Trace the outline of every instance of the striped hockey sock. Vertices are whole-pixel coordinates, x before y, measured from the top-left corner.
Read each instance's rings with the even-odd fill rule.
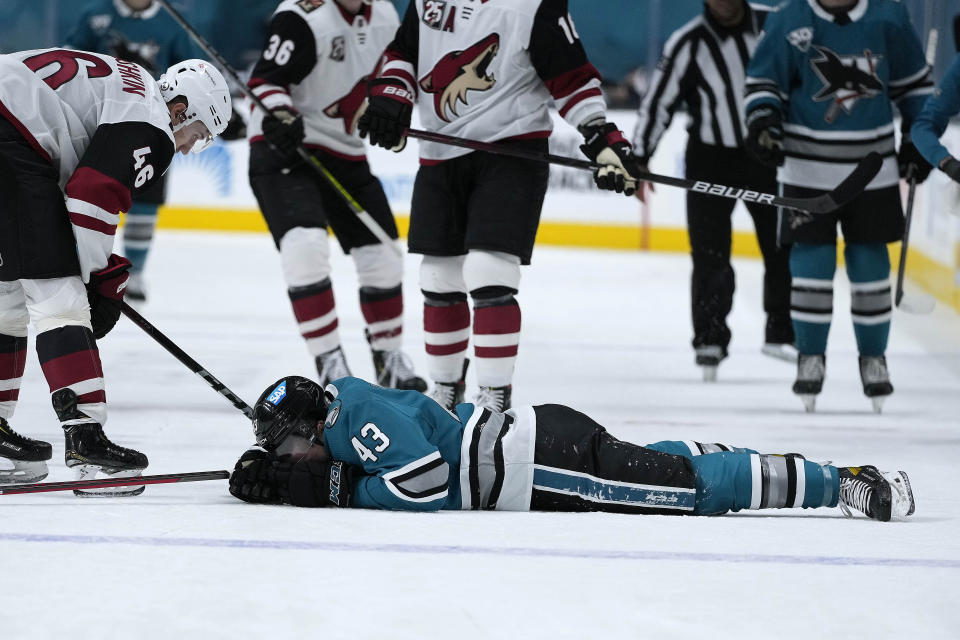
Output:
[[[521,325],[521,310],[512,293],[495,297],[482,297],[473,291],[474,307],[474,320],[473,324],[474,346],[478,384],[482,387],[501,387],[511,384],[517,356]]]
[[[27,343],[27,337],[10,336],[0,333],[0,418],[10,419],[13,414],[19,394],[19,389],[25,368]]]
[[[802,354],[822,354],[826,352],[827,341],[832,319],[833,297],[833,278],[836,266],[836,247],[832,245],[813,245],[798,243],[791,248],[790,267],[792,276],[791,297],[791,313],[798,352]]]
[[[429,376],[436,382],[456,382],[460,378],[469,343],[470,327],[470,313],[465,292],[437,293],[424,291],[424,320],[425,342]]]
[[[892,300],[889,276],[890,264],[886,244],[848,244],[845,249],[845,256],[848,276],[851,282],[851,310],[854,329],[860,355],[867,356],[879,356],[885,353],[889,334],[892,311]]]
[[[399,285],[389,289],[382,289],[370,287],[362,287],[359,292],[361,310],[367,325],[369,340],[372,349],[379,351],[387,351],[399,349],[402,343],[403,311],[403,302],[402,287]]]
[[[105,423],[107,417],[105,388],[101,363],[95,340],[90,329],[82,326],[65,326],[37,334],[36,347],[42,370],[46,379],[51,395],[62,389],[69,388],[77,395],[77,408],[85,417],[63,421],[64,426],[83,423]]]
[[[298,325],[299,330],[306,342],[309,353],[315,357],[337,348],[340,342],[334,296],[330,279],[326,278],[319,282],[303,286],[289,288],[288,293]]]

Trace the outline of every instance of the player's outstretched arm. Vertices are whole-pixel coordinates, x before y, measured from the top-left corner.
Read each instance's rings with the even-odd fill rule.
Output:
[[[936,92],[928,98],[921,112],[914,121],[911,130],[911,138],[919,151],[930,164],[939,168],[956,181],[960,182],[960,164],[939,140],[945,131],[951,118],[960,112],[960,57],[956,57],[944,76]]]

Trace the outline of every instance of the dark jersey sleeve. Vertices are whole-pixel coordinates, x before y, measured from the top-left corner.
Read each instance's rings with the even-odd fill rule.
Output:
[[[316,39],[305,19],[294,11],[283,11],[276,14],[270,22],[266,44],[254,68],[248,85],[256,96],[260,98],[269,109],[292,107],[292,101],[289,94],[289,85],[301,82],[313,69],[317,62]]]
[[[575,126],[606,112],[600,86],[601,75],[589,61],[568,11],[568,0],[542,0],[533,22],[528,50],[533,66],[551,94],[562,117]]]
[[[419,47],[419,27],[420,23],[416,8],[416,0],[411,0],[408,6],[401,24],[393,40],[386,48],[379,64],[377,76],[381,77],[401,79],[415,96],[418,86],[416,80],[417,73],[416,69]]]
[[[147,188],[156,182],[169,166],[175,151],[173,143],[165,132],[146,122],[102,123],[94,133],[84,154],[65,187],[66,205],[77,242],[77,250],[84,281],[88,281],[90,273],[104,268],[111,253],[120,211],[130,211],[131,194]]]

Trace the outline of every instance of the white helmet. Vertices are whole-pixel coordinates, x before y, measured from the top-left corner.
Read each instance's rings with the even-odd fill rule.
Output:
[[[189,59],[171,66],[159,79],[159,86],[164,101],[168,102],[181,95],[185,97],[188,103],[184,121],[175,125],[173,130],[177,131],[198,119],[205,125],[211,135],[208,139],[197,142],[191,150],[195,153],[205,150],[212,143],[213,137],[222,133],[226,128],[232,113],[232,102],[228,86],[220,71],[208,62],[200,59]]]

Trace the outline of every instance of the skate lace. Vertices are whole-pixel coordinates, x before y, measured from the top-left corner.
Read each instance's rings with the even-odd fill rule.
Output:
[[[474,404],[494,411],[501,412],[504,410],[505,396],[505,392],[503,388],[498,388],[481,386],[475,399]]]
[[[320,377],[322,385],[341,378],[350,376],[351,373],[347,365],[343,352],[338,348],[336,351],[321,358],[322,365],[320,372]]]
[[[881,358],[870,358],[864,360],[863,375],[864,382],[872,383],[885,382],[889,381],[889,375],[885,364]]]
[[[5,419],[0,418],[0,433],[6,434],[8,436],[12,439],[16,439],[29,442],[33,440],[26,437],[14,430],[10,425]]]
[[[856,509],[865,515],[869,516],[868,509],[869,502],[873,492],[871,487],[866,483],[856,479],[851,479],[842,481],[840,489],[840,507],[845,516],[850,517],[854,517],[849,508]]]
[[[435,383],[433,388],[428,395],[442,407],[452,413],[451,409],[456,396],[456,389],[454,383]]]
[[[823,378],[824,368],[823,363],[821,359],[816,357],[801,358],[798,373],[798,380],[817,380]]]
[[[384,366],[380,376],[380,383],[388,382],[391,383],[398,381],[408,380],[416,376],[410,357],[401,350],[398,349],[385,352],[384,357]]]

